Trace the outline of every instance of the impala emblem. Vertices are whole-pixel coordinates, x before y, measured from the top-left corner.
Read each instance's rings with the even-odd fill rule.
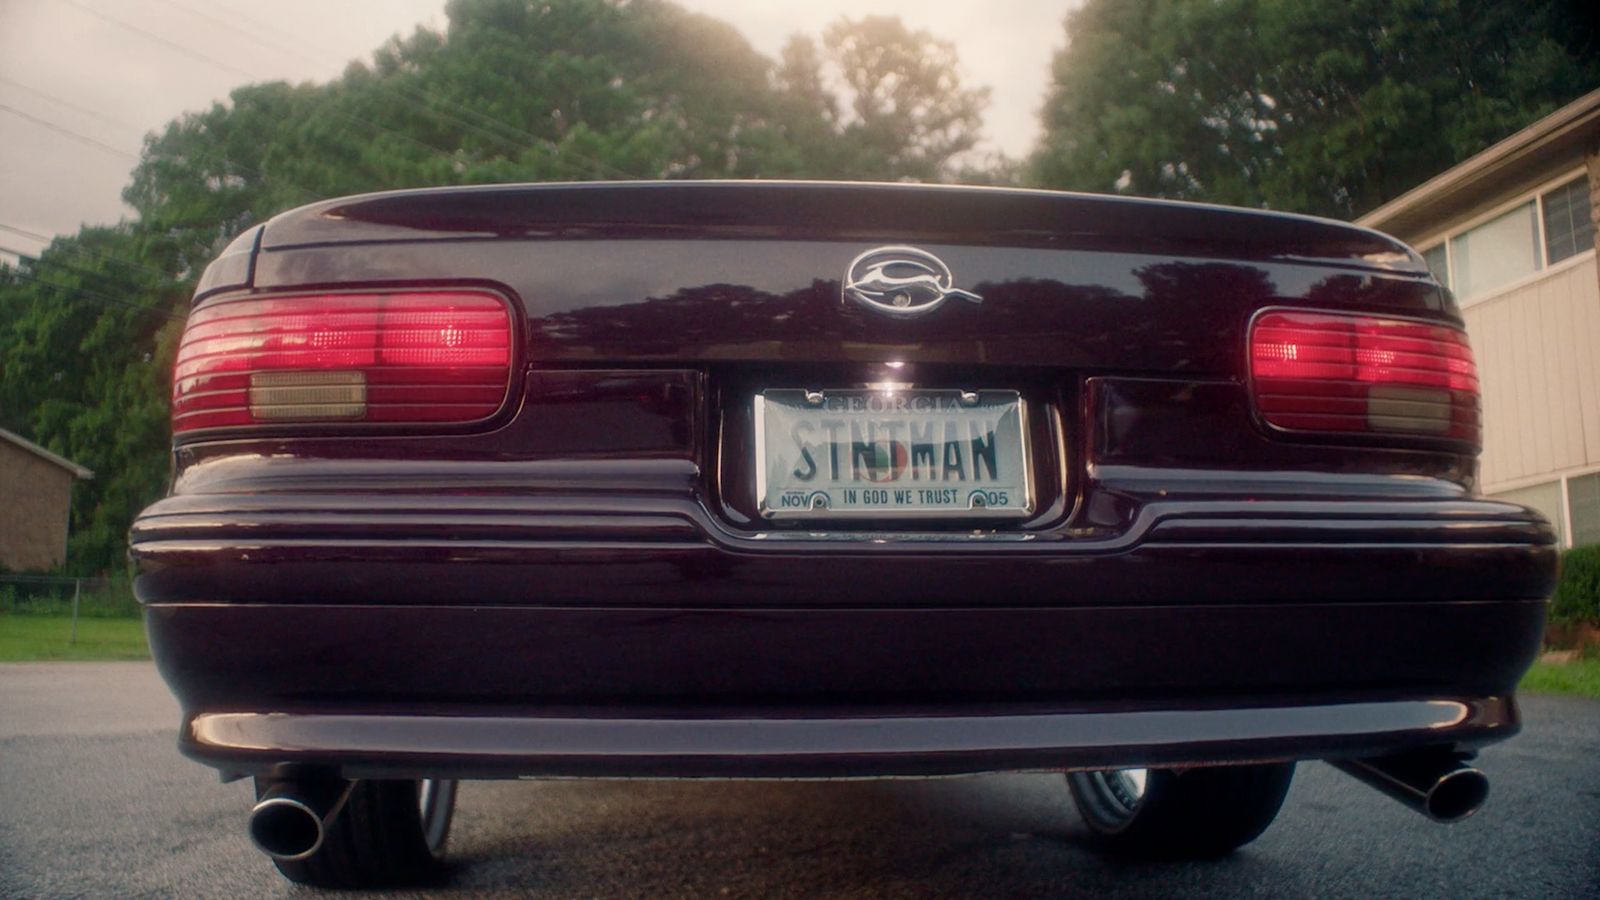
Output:
[[[852,300],[872,310],[893,316],[908,317],[930,313],[953,297],[981,304],[982,298],[974,293],[954,288],[952,271],[941,259],[928,252],[909,246],[887,246],[870,250],[856,257],[847,269],[842,291],[846,302]]]

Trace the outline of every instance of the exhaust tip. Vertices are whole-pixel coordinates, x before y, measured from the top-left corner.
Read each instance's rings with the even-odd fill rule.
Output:
[[[1473,768],[1461,768],[1444,775],[1428,792],[1424,800],[1424,811],[1433,820],[1444,823],[1452,823],[1468,818],[1479,810],[1486,801],[1489,791],[1489,779],[1480,771]]]
[[[1438,823],[1454,823],[1470,817],[1482,807],[1489,793],[1489,780],[1484,773],[1463,763],[1459,753],[1430,749],[1388,756],[1363,759],[1337,759],[1329,761],[1336,767]]]
[[[285,861],[302,860],[314,854],[322,845],[324,838],[323,820],[306,803],[290,797],[274,796],[261,800],[252,810],[248,825],[249,836],[257,848],[274,859]]]

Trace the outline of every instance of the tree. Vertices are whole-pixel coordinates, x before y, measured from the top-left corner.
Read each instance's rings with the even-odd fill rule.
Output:
[[[822,131],[799,134],[800,139],[821,137],[814,154],[831,170],[816,174],[883,180],[942,180],[958,174],[957,162],[978,143],[988,88],[963,88],[954,46],[923,31],[911,31],[896,17],[870,16],[859,20],[841,19],[824,31],[821,52],[811,38],[797,34],[785,47],[776,78],[800,126],[815,123]],[[830,75],[839,81],[848,100],[848,115],[841,110],[841,98],[829,88]]]
[[[0,270],[0,423],[95,471],[97,477],[74,487],[68,560],[74,572],[101,572],[122,564],[127,527],[139,509],[160,495],[167,475],[166,391],[181,320],[178,310],[187,291],[170,273],[179,265],[171,243],[127,225],[111,228],[85,228],[76,237],[56,239],[37,259]]]
[[[85,228],[16,267],[0,266],[0,423],[96,471],[96,479],[74,489],[69,569],[101,572],[122,562],[127,528],[138,510],[161,494],[168,470],[167,403],[171,366],[185,305],[203,268],[231,238],[284,209],[327,197],[380,189],[487,182],[697,177],[939,177],[975,138],[981,94],[958,90],[953,50],[888,19],[845,23],[828,32],[857,100],[851,117],[823,74],[832,63],[811,45],[793,44],[780,65],[759,54],[729,25],[661,0],[450,0],[447,27],[395,38],[327,84],[264,83],[241,87],[224,103],[179,117],[147,141],[124,197],[138,217],[113,228]]]
[[[1303,0],[1091,0],[1067,18],[1068,46],[1055,57],[1053,85],[1044,110],[1046,137],[1030,163],[1030,180],[1045,186],[1258,205],[1345,217],[1361,214],[1600,84],[1599,12],[1570,0],[1482,3],[1467,0],[1357,0],[1336,4]]]
[[[647,177],[718,177],[760,174],[761,158],[745,152],[741,141],[772,115],[776,98],[767,83],[769,63],[727,25],[656,0],[553,0],[452,0],[447,32],[420,29],[379,49],[371,64],[352,63],[341,78],[324,85],[258,84],[234,90],[230,103],[181,117],[148,141],[125,198],[145,224],[188,233],[198,256],[209,256],[226,239],[277,210],[323,197],[373,190],[447,184]]]

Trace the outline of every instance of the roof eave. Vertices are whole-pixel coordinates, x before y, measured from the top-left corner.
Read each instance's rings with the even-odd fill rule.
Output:
[[[91,480],[95,477],[92,471],[44,448],[14,433],[4,429],[0,429],[0,440],[4,440],[14,445],[70,472],[78,479],[85,480]]]

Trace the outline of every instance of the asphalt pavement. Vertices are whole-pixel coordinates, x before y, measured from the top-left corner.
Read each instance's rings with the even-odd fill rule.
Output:
[[[803,782],[475,782],[463,785],[445,882],[427,892],[390,896],[557,897],[969,897],[1107,896],[1428,897],[1600,897],[1600,701],[1530,696],[1523,735],[1485,751],[1479,762],[1494,782],[1490,802],[1478,816],[1453,826],[1435,825],[1320,763],[1302,763],[1282,816],[1260,840],[1225,860],[1200,864],[1135,864],[1096,855],[1059,776],[1032,774],[934,780]],[[149,663],[0,664],[0,897],[265,897],[314,894],[283,882],[243,835],[249,783],[219,784],[210,770],[181,758],[173,747],[178,710]]]

